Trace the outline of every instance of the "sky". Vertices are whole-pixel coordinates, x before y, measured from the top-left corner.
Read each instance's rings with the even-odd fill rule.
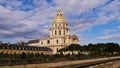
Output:
[[[75,34],[78,36],[80,44],[83,45],[85,45],[91,43],[95,44],[96,43],[105,43],[110,42],[119,43],[120,45],[120,0],[0,0],[0,40],[5,43],[6,42],[10,41],[11,43],[15,43],[22,40],[22,41],[26,41],[26,42],[33,39],[39,39],[44,38],[49,36],[49,29],[53,20],[57,13],[57,10],[60,5],[61,9],[62,7],[63,15],[67,21],[68,25],[70,29],[71,34]]]

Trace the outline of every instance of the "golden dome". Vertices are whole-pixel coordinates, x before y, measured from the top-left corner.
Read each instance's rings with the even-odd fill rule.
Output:
[[[62,11],[60,7],[59,7],[57,11],[57,16],[54,18],[53,23],[53,24],[61,22],[59,23],[66,23],[66,21],[64,17],[62,15]]]

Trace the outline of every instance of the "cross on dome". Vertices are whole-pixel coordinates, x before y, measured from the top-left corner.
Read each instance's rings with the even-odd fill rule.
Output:
[[[58,12],[57,15],[61,15],[62,17],[62,10],[59,6],[57,12]]]

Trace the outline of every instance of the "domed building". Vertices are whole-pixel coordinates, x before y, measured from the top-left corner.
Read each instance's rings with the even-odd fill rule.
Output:
[[[39,39],[35,40],[31,40],[28,42],[29,46],[41,46],[51,48],[53,50],[53,54],[57,53],[58,50],[65,47],[69,46],[71,44],[79,44],[79,41],[77,36],[76,35],[72,35],[70,34],[70,30],[67,23],[66,19],[63,17],[61,8],[58,8],[56,17],[54,19],[50,28],[50,36],[47,38]]]

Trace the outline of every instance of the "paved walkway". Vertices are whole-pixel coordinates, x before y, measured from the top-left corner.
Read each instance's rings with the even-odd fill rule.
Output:
[[[23,65],[9,66],[0,66],[0,68],[52,68],[61,66],[65,66],[70,65],[79,64],[91,62],[99,61],[104,60],[108,60],[118,58],[120,58],[120,56],[118,57],[113,57],[107,58],[103,58],[91,59],[81,60],[69,61],[63,62],[49,63],[33,64]]]

